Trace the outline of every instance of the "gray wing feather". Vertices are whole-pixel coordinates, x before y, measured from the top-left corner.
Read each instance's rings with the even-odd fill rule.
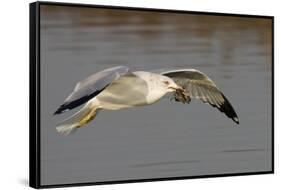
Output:
[[[97,95],[110,84],[121,76],[125,75],[129,72],[129,68],[125,66],[117,66],[119,67],[115,67],[104,70],[94,74],[83,80],[77,83],[72,93],[66,98],[64,102],[58,109],[54,114],[58,114],[70,109],[72,109],[81,105],[85,103],[89,100]]]
[[[220,90],[218,89],[216,85],[208,76],[201,72],[197,70],[193,69],[179,69],[181,70],[177,70],[163,71],[161,74],[169,77],[173,79],[178,85],[187,90],[190,94],[191,98],[196,98],[217,108],[222,112],[223,112],[230,118],[235,122],[238,124],[239,122],[238,116],[230,103]]]

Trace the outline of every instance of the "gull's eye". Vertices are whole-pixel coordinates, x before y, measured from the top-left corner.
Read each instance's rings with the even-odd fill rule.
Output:
[[[164,84],[169,85],[169,81],[164,81]]]

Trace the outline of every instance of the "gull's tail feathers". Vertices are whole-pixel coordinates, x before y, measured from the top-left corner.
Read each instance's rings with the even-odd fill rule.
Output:
[[[57,132],[59,133],[67,136],[68,135],[74,133],[79,126],[75,124],[63,124],[65,125],[60,125],[56,127]]]
[[[93,100],[89,101],[83,108],[76,113],[71,116],[62,122],[58,124],[56,128],[57,132],[64,135],[68,135],[73,133],[79,128],[85,125],[95,118],[95,117],[97,114],[99,107],[98,100],[97,102],[94,98]]]

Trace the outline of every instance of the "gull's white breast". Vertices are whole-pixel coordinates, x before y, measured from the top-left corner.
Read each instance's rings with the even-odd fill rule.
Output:
[[[168,91],[167,90],[163,84],[161,79],[166,77],[161,75],[153,73],[142,71],[138,71],[133,73],[136,75],[146,82],[148,88],[148,92],[146,96],[146,98],[147,104],[151,104],[156,102],[162,98]]]

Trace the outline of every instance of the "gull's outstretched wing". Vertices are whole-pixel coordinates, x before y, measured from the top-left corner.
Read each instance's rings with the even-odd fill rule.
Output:
[[[72,93],[66,98],[64,102],[57,110],[54,114],[59,114],[67,110],[72,109],[85,103],[92,98],[98,95],[104,89],[110,84],[121,76],[125,75],[129,72],[129,68],[125,66],[118,66],[101,71],[90,76],[82,81],[78,82],[75,87]]]
[[[205,103],[208,103],[214,107],[218,108],[221,112],[223,112],[236,123],[239,124],[239,120],[237,115],[235,111],[230,103],[224,95],[217,87],[215,84],[208,76],[201,72],[197,70],[193,69],[182,69],[180,70],[172,70],[163,72],[160,74],[167,76],[171,78],[180,86],[186,90],[190,94],[191,98],[195,98],[199,99]]]

